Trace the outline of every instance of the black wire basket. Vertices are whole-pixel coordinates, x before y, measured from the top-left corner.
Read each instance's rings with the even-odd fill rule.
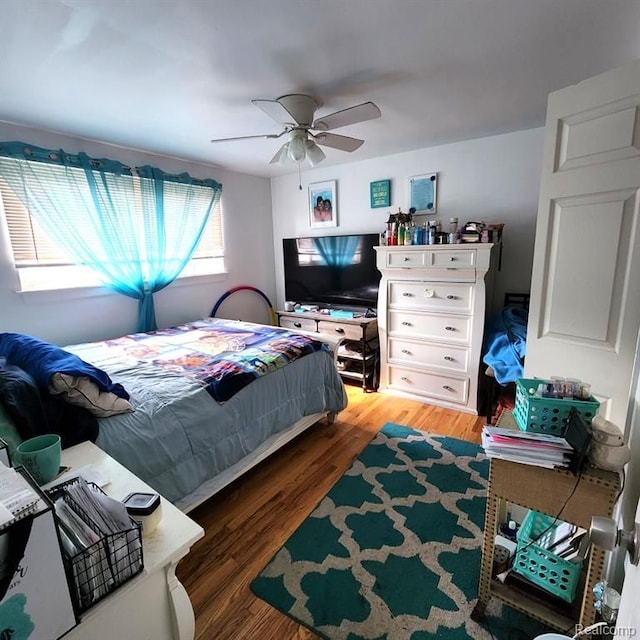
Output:
[[[47,490],[47,494],[53,502],[62,499],[82,521],[100,539],[76,553],[70,553],[62,543],[63,558],[77,615],[84,613],[119,587],[140,573],[144,567],[143,560],[141,526],[130,519],[131,527],[115,533],[105,533],[89,516],[67,490],[71,485],[79,483],[79,479],[75,478]],[[60,518],[56,516],[61,539],[67,534]],[[105,494],[99,487],[92,483],[87,483],[93,491]]]

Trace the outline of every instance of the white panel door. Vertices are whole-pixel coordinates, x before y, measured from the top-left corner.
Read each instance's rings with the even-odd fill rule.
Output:
[[[627,562],[620,606],[616,627],[620,632],[615,635],[621,638],[635,636],[640,636],[640,610],[638,607],[638,594],[640,594],[640,566]],[[635,518],[636,523],[640,523],[640,504],[639,502]],[[634,634],[629,632],[634,629]]]
[[[624,430],[629,404],[630,389],[640,321],[640,65],[639,61],[550,94],[548,104],[543,165],[536,233],[525,367],[525,377],[547,377],[554,375],[577,378],[591,383],[593,392],[603,404],[601,412]]]

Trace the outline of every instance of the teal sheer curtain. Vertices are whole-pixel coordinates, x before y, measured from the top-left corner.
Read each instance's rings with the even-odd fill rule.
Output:
[[[341,267],[352,264],[353,259],[359,247],[360,239],[358,236],[327,236],[313,239],[315,247],[325,263],[329,266]]]
[[[84,153],[73,155],[60,150],[48,150],[17,142],[2,142],[0,146],[0,175],[52,239],[74,263],[86,266],[93,270],[107,287],[139,301],[138,331],[149,331],[157,328],[152,294],[167,286],[180,274],[195,252],[212,210],[221,196],[222,186],[214,180],[193,178],[187,174],[171,175],[151,166],[129,167],[117,161],[91,158]]]

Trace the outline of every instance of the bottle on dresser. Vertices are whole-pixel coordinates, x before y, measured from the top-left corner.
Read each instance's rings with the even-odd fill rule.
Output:
[[[409,246],[413,244],[413,232],[414,230],[413,223],[406,223],[405,229],[404,244],[405,246]]]

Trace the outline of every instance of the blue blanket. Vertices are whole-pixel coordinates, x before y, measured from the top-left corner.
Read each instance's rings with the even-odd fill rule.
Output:
[[[19,367],[30,375],[42,391],[48,391],[51,377],[54,373],[58,372],[76,376],[84,376],[89,378],[97,384],[101,391],[108,391],[128,400],[130,396],[121,384],[113,383],[106,372],[84,361],[77,356],[57,346],[28,335],[13,333],[0,333],[0,356],[4,356],[8,362]]]
[[[483,362],[492,368],[497,382],[503,385],[523,377],[524,373],[524,360],[526,347],[527,327],[527,311],[521,308],[508,306],[498,313],[490,317],[486,323],[483,350]]]

